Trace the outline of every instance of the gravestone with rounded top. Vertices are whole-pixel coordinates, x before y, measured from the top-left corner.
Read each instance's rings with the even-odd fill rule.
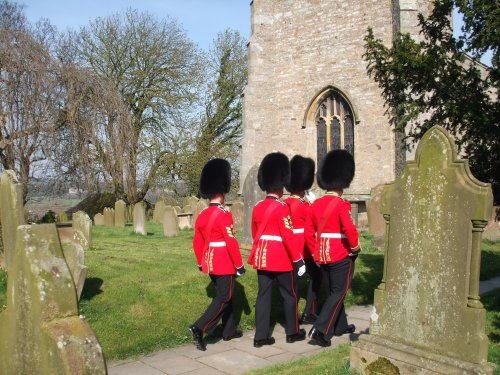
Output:
[[[165,206],[165,203],[163,199],[158,199],[154,207],[153,216],[153,222],[158,223],[162,223]]]
[[[166,237],[170,237],[177,236],[178,234],[179,226],[179,222],[178,217],[173,207],[171,206],[166,206],[164,209],[163,225],[164,235]]]
[[[380,358],[384,358],[398,368],[401,374],[420,373],[463,374],[493,374],[493,366],[487,362],[488,339],[485,333],[485,311],[479,297],[479,288],[481,233],[489,218],[492,205],[492,194],[491,185],[477,180],[470,172],[467,160],[458,159],[453,139],[442,127],[433,127],[424,135],[417,148],[415,161],[408,162],[401,177],[391,184],[385,185],[381,194],[381,211],[386,222],[385,258],[382,282],[375,291],[373,312],[371,316],[370,334],[361,336],[352,346],[350,358],[352,367],[365,372]]]
[[[109,207],[105,207],[103,211],[104,221],[104,226],[113,227],[114,225],[114,209]]]
[[[208,207],[208,204],[206,200],[202,199],[200,199],[196,204],[193,209],[193,214],[192,219],[191,219],[193,224],[195,223],[197,218],[201,211],[207,207]]]
[[[260,189],[257,182],[257,177],[259,165],[255,164],[249,171],[245,179],[242,192],[244,205],[243,220],[243,229],[242,246],[249,248],[253,242],[251,229],[252,211],[256,203],[265,198],[265,192]]]
[[[99,213],[98,213],[94,215],[94,225],[97,226],[103,226],[104,224],[104,218],[103,214]]]
[[[137,202],[134,206],[134,216],[133,214],[134,232],[142,235],[146,235],[147,233],[145,226],[146,220],[146,214],[144,202],[140,201],[142,202]]]
[[[125,227],[126,217],[126,204],[123,200],[119,200],[115,202],[115,208],[114,212],[115,216],[114,221],[114,226],[117,227]]]

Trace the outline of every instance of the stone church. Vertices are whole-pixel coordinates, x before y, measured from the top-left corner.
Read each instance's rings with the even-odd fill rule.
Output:
[[[399,145],[400,140],[389,125],[380,88],[366,73],[366,63],[363,59],[365,36],[369,27],[373,28],[374,35],[390,45],[398,32],[408,32],[418,39],[417,13],[427,15],[431,9],[431,0],[252,0],[251,5],[251,34],[248,46],[248,83],[244,93],[243,134],[240,177],[242,186],[248,171],[269,152],[280,151],[291,157],[296,153],[313,158],[317,163],[327,151],[337,148],[347,149],[354,155],[356,163],[356,176],[345,196],[348,200],[362,202],[369,198],[371,188],[379,184],[393,181],[405,162],[405,154]]]

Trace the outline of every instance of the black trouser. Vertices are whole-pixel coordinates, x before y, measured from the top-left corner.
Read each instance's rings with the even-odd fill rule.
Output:
[[[222,334],[224,337],[228,337],[232,335],[236,329],[232,303],[232,296],[234,288],[235,279],[235,275],[215,275],[209,274],[210,277],[216,289],[216,296],[215,296],[205,312],[195,323],[196,326],[204,332],[211,331],[217,324],[220,318],[222,317]]]
[[[285,272],[277,272],[258,270],[258,292],[255,311],[256,321],[256,327],[255,340],[261,340],[270,337],[270,322],[273,280],[277,280],[280,292],[283,298],[283,308],[285,316],[285,333],[289,335],[298,333],[299,328],[297,308],[298,295],[295,289],[295,276],[293,271]]]
[[[328,291],[328,296],[314,325],[314,328],[325,335],[325,338],[330,339],[335,334],[341,334],[345,332],[348,325],[343,302],[346,294],[350,286],[354,270],[354,260],[347,256],[345,259],[329,264],[323,264],[321,267],[325,275],[325,280]]]
[[[317,307],[319,292],[321,287],[322,281],[322,272],[320,267],[316,263],[312,257],[305,259],[306,267],[306,273],[309,279],[308,282],[308,287],[306,305],[303,314],[306,315],[310,315],[317,314],[318,306]]]

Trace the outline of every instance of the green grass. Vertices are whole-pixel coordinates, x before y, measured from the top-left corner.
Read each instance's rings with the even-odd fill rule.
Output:
[[[288,375],[301,375],[305,374],[310,375],[346,375],[357,374],[357,372],[349,370],[349,353],[351,345],[349,344],[343,344],[331,349],[323,351],[319,354],[283,364],[273,366],[248,372],[247,375],[269,375],[273,374]]]
[[[207,307],[214,293],[207,276],[198,271],[194,254],[191,247],[193,230],[183,230],[178,237],[163,238],[161,225],[147,222],[148,236],[135,235],[131,226],[121,228],[93,227],[93,246],[85,252],[85,261],[89,271],[80,303],[80,310],[96,333],[108,359],[120,359],[138,356],[165,348],[174,347],[191,341],[186,328],[195,321]],[[383,253],[370,247],[370,235],[362,233],[361,238],[363,250],[357,261],[352,287],[346,298],[346,305],[373,303],[373,291],[382,279]],[[247,275],[238,279],[235,294],[235,312],[240,328],[247,330],[254,328],[254,306],[257,293],[257,279],[255,270],[247,267]],[[500,275],[500,242],[483,241],[482,280]],[[493,344],[491,352],[496,363],[500,363],[498,344],[500,335],[498,300],[489,301],[485,296],[488,315],[498,314],[488,320],[489,326],[497,328],[489,333]],[[276,289],[273,296],[272,322],[280,321],[283,317],[281,297]],[[0,311],[6,302],[6,274],[0,270]],[[301,281],[299,311],[303,310],[305,302],[306,281],[303,277]],[[219,335],[217,330],[212,334]]]
[[[496,371],[493,374],[500,375],[500,294],[498,289],[481,296],[481,300],[487,312],[486,315],[486,332],[490,341],[489,346],[488,361],[497,365]]]

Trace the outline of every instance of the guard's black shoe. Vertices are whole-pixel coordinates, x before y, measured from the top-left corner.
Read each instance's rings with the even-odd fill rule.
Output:
[[[268,338],[259,340],[255,340],[254,338],[254,347],[258,348],[263,346],[266,345],[272,345],[276,342],[275,341],[274,337],[270,337]]]
[[[289,343],[293,343],[297,341],[301,341],[305,339],[306,335],[306,331],[303,329],[299,329],[299,330],[296,334],[286,335],[286,342]]]
[[[194,344],[198,350],[205,351],[206,349],[205,342],[204,344],[203,337],[203,333],[197,326],[193,325],[191,325],[188,329],[192,335]]]
[[[300,324],[314,324],[317,319],[317,316],[314,314],[303,314],[299,321]]]
[[[228,341],[235,338],[240,338],[244,335],[243,334],[241,330],[235,330],[232,335],[227,336],[223,336],[223,341]]]
[[[331,346],[331,340],[325,338],[324,334],[318,331],[313,327],[310,331],[308,336],[319,345],[323,347],[327,347]]]
[[[349,324],[344,332],[339,333],[335,333],[335,336],[342,336],[342,335],[347,333],[351,334],[354,333],[356,328],[354,324]]]

